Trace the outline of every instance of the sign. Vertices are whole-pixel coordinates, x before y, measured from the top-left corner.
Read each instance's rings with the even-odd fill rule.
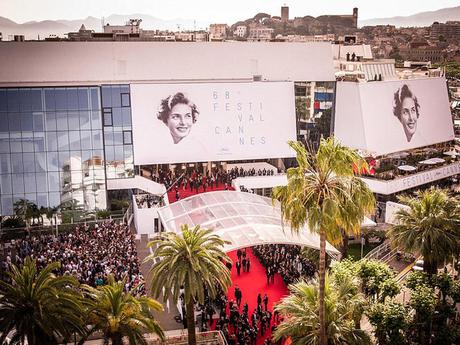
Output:
[[[460,162],[455,162],[455,163],[445,166],[404,177],[388,181],[386,181],[368,178],[362,178],[373,192],[375,193],[387,195],[436,181],[448,177],[460,174]]]
[[[296,124],[294,86],[292,82],[254,82],[252,83],[153,84],[131,84],[131,91],[134,153],[135,164],[149,164],[240,160],[250,159],[295,157],[294,151],[287,144],[288,140],[296,140]]]
[[[335,122],[334,132],[337,139],[343,144],[352,148],[363,150],[376,156],[387,154],[449,141],[454,139],[453,122],[450,110],[446,82],[444,78],[429,78],[422,79],[359,83],[343,82],[337,82]]]

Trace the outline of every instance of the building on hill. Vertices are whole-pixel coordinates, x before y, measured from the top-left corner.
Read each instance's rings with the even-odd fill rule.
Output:
[[[210,24],[209,29],[209,37],[210,41],[222,41],[226,39],[227,37],[228,24]]]
[[[281,7],[281,21],[284,22],[288,22],[289,20],[289,7],[285,5]]]
[[[274,33],[274,29],[273,28],[269,28],[259,23],[251,23],[250,25],[249,23],[249,28],[248,41],[271,41],[273,38]]]
[[[460,40],[460,21],[448,21],[445,23],[434,22],[431,26],[431,28],[430,37],[434,39],[440,39],[438,38],[443,37],[446,39],[456,39]]]

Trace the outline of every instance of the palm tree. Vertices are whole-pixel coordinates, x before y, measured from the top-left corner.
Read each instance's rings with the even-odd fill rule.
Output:
[[[223,245],[229,242],[222,240],[219,236],[212,234],[212,230],[203,229],[198,225],[191,229],[186,225],[181,225],[182,234],[166,233],[160,235],[147,245],[151,247],[157,245],[153,253],[145,259],[155,262],[151,268],[152,291],[153,296],[157,298],[164,293],[165,302],[171,294],[174,300],[178,300],[181,288],[184,287],[184,299],[186,307],[186,316],[188,332],[188,344],[196,345],[194,306],[195,300],[204,305],[205,295],[206,290],[211,298],[216,297],[219,288],[226,291],[231,284],[230,272],[224,263],[231,261],[222,249]],[[161,259],[155,263],[156,258]]]
[[[365,212],[372,212],[375,203],[374,196],[365,183],[354,174],[354,170],[360,171],[367,166],[366,162],[354,151],[337,143],[334,138],[322,139],[316,153],[309,151],[299,142],[289,142],[290,146],[296,151],[298,167],[287,169],[288,186],[275,187],[273,193],[273,198],[280,201],[283,219],[289,223],[292,231],[296,233],[300,231],[307,225],[311,231],[320,235],[319,286],[319,345],[326,345],[326,313],[324,296],[326,265],[326,240],[335,244],[340,243],[342,236],[341,230],[358,232]]]
[[[20,199],[13,204],[14,211],[17,216],[22,218],[26,223],[26,225],[28,228],[30,224],[30,220],[32,220],[36,214],[36,211],[38,208],[36,204],[26,199]]]
[[[151,311],[162,311],[163,309],[160,303],[153,299],[145,296],[139,297],[135,297],[131,292],[124,292],[125,281],[116,282],[112,276],[108,276],[108,284],[97,288],[93,288],[85,285],[83,288],[84,293],[87,298],[88,312],[87,318],[91,327],[90,331],[86,334],[80,342],[81,345],[94,331],[101,331],[104,335],[104,344],[108,344],[110,339],[113,345],[123,345],[123,337],[127,337],[130,345],[147,345],[144,335],[145,330],[159,335],[162,340],[164,339],[164,333],[161,327],[154,319]]]
[[[357,282],[350,277],[345,279],[337,280],[326,274],[325,283],[326,326],[327,345],[355,344],[370,344],[370,339],[367,333],[358,327],[364,310],[365,300],[359,291]],[[319,321],[317,310],[319,299],[319,283],[316,278],[309,282],[301,281],[289,286],[291,294],[283,299],[274,309],[284,315],[284,320],[277,328],[274,334],[274,340],[277,341],[284,337],[290,337],[293,345],[316,345],[321,343],[318,331]]]
[[[83,325],[82,295],[77,291],[78,282],[74,277],[68,276],[56,277],[52,272],[60,267],[59,262],[54,262],[39,271],[36,266],[36,262],[28,257],[22,267],[12,266],[8,275],[11,282],[0,281],[0,344],[4,343],[7,335],[12,332],[12,343],[24,343],[26,339],[29,345],[50,344],[57,344],[59,339],[68,339],[75,332],[81,332]]]
[[[445,191],[440,189],[432,188],[432,189],[417,192],[415,197],[405,196],[400,197],[398,201],[410,207],[406,209],[397,210],[396,217],[397,224],[390,228],[388,234],[393,244],[408,252],[419,253],[423,256],[424,262],[424,270],[430,277],[437,272],[438,263],[447,260],[460,251],[460,205],[458,199],[451,196]]]

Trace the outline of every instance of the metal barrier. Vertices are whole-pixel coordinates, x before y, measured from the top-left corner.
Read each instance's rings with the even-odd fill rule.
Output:
[[[391,252],[391,246],[389,242],[384,242],[384,243],[373,249],[363,257],[366,259],[371,259],[380,260],[382,256],[385,256],[390,250]]]
[[[196,334],[197,340],[197,344],[206,345],[228,345],[224,336],[221,331],[210,331],[208,332],[202,332]],[[147,336],[147,345],[188,345],[188,336],[185,329],[182,334],[174,336],[170,336],[166,335],[166,340],[162,341],[155,336],[155,339],[149,338]]]

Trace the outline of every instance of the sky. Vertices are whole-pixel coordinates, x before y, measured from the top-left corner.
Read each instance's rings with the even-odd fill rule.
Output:
[[[249,18],[260,12],[267,13],[271,15],[280,15],[280,7],[285,3],[290,9],[290,18],[308,15],[316,16],[324,14],[351,14],[353,7],[359,7],[359,20],[409,15],[421,12],[436,10],[441,8],[459,6],[460,0],[314,0],[293,0],[289,1],[265,0],[0,0],[0,16],[8,18],[18,23],[35,20],[80,19],[92,16],[99,18],[115,14],[125,15],[139,13],[151,15],[165,20],[179,18],[210,22],[233,23],[240,20]]]

